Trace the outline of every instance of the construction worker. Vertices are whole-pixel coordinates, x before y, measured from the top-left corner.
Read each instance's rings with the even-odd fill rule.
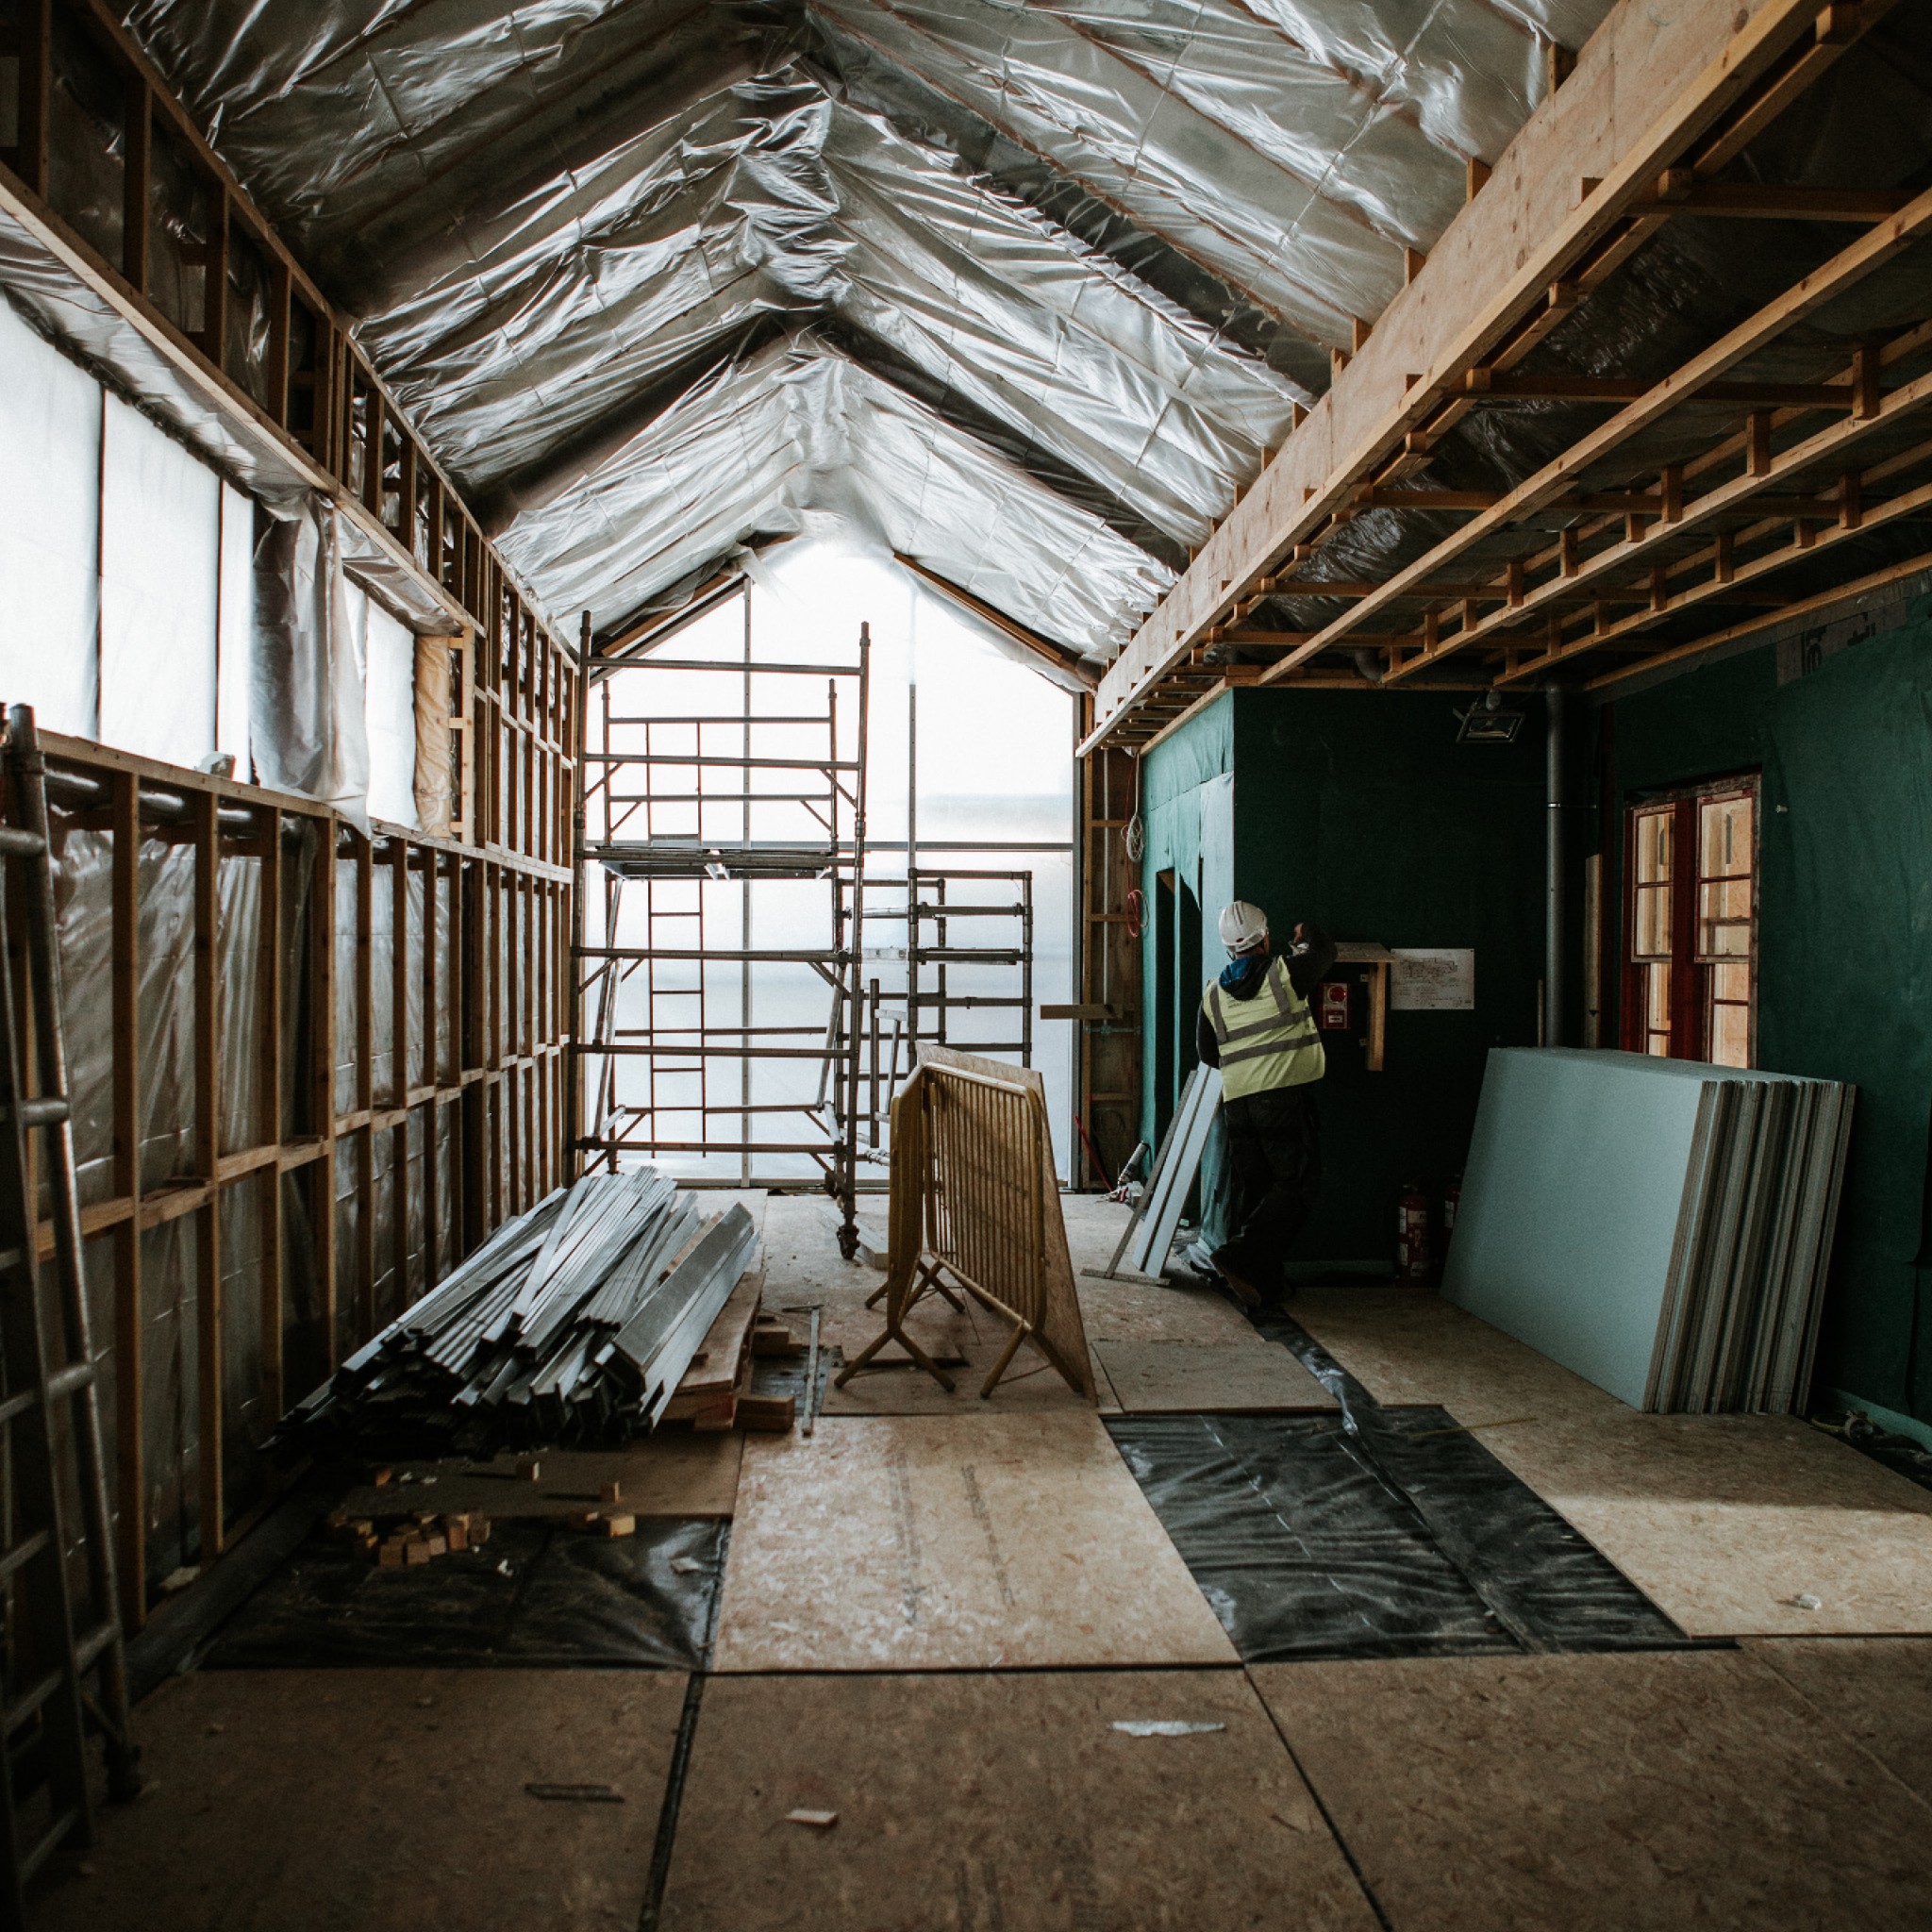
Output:
[[[1248,1307],[1287,1292],[1282,1259],[1312,1209],[1320,1180],[1319,1124],[1312,1092],[1326,1065],[1308,996],[1336,960],[1335,943],[1308,922],[1296,924],[1292,948],[1284,956],[1272,954],[1268,918],[1258,907],[1238,899],[1222,910],[1218,930],[1231,961],[1204,992],[1197,1027],[1197,1058],[1223,1072],[1223,1110],[1234,1180],[1236,1232],[1210,1257],[1212,1267]]]

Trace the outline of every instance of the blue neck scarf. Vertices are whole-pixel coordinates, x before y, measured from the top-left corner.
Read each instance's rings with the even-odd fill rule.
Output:
[[[1257,987],[1270,963],[1270,956],[1261,952],[1235,958],[1219,974],[1219,984],[1235,996],[1246,996]]]

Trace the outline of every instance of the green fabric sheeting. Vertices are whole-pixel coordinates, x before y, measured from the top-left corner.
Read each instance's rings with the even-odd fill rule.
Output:
[[[1920,601],[1902,628],[1855,643],[1788,684],[1777,684],[1775,650],[1764,649],[1688,675],[1615,705],[1615,770],[1620,807],[1637,793],[1760,768],[1764,775],[1759,920],[1758,1063],[1770,1070],[1854,1082],[1859,1090],[1816,1382],[1925,1422],[1932,1419],[1932,1355],[1922,1340],[1932,1301],[1925,1214],[1932,1119],[1932,600]],[[1609,843],[1621,871],[1622,824]]]

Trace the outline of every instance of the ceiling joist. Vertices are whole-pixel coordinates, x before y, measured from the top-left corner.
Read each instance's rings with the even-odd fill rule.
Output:
[[[1700,0],[1659,23],[1647,8],[1618,8],[1586,48],[1568,81],[1527,124],[1487,182],[1280,451],[1106,674],[1086,750],[1148,737],[1143,712],[1217,641],[1238,641],[1228,622],[1255,609],[1290,557],[1303,573],[1323,534],[1373,508],[1470,514],[1471,522],[1382,580],[1261,674],[1263,683],[1291,679],[1335,644],[1388,646],[1388,636],[1361,628],[1375,614],[1439,583],[1445,566],[1528,517],[1612,511],[1616,495],[1578,487],[1585,470],[1691,400],[1753,410],[1756,424],[1814,408],[1832,410],[1856,440],[1882,408],[1875,358],[1856,365],[1841,384],[1778,386],[1731,372],[1932,227],[1932,200],[1884,190],[1732,195],[1714,176],[1887,10],[1883,0],[1857,9],[1804,0],[1765,0],[1753,10]],[[1867,229],[1833,260],[1658,384],[1537,379],[1517,371],[1526,356],[1669,222],[1690,212],[1856,221]],[[1512,391],[1524,399],[1624,404],[1518,489],[1501,492],[1404,488],[1457,423]],[[1655,492],[1628,491],[1629,539],[1648,541],[1683,513],[1665,476]],[[1470,622],[1469,641],[1524,620],[1520,562],[1500,575],[1500,610]],[[1648,123],[1636,125],[1616,106],[1637,99],[1662,104]],[[1404,676],[1444,655],[1440,624],[1434,649],[1400,658]],[[1553,601],[1576,588],[1561,581],[1542,591]],[[1495,263],[1516,264],[1499,288]]]

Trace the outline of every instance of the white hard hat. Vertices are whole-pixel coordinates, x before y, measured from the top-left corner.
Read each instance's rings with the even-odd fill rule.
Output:
[[[1269,933],[1268,920],[1264,912],[1252,903],[1238,900],[1226,905],[1219,917],[1219,932],[1222,942],[1231,955],[1239,956],[1255,950],[1267,941]]]

